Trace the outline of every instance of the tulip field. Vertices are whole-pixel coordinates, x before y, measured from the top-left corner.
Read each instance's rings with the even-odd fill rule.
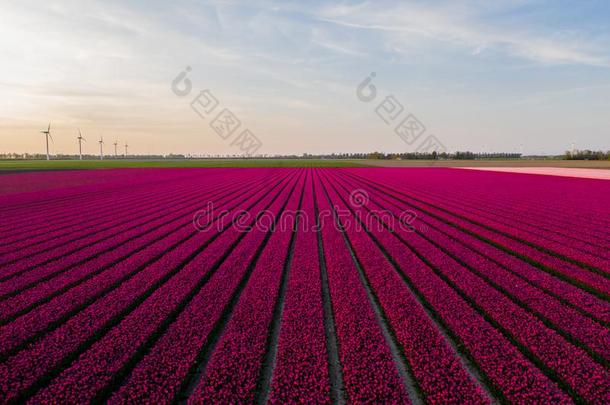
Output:
[[[0,175],[0,403],[387,403],[610,403],[610,180],[444,168],[250,168],[156,168],[23,172]]]

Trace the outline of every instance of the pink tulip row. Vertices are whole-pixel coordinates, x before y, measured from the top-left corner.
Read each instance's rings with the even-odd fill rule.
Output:
[[[3,229],[10,230],[9,226],[18,227],[20,228],[29,225],[28,221],[31,217],[36,221],[46,218],[52,220],[54,223],[60,219],[66,220],[70,220],[69,211],[65,211],[69,204],[78,204],[85,211],[93,211],[96,201],[102,201],[107,202],[116,200],[120,202],[132,199],[138,195],[144,195],[151,192],[151,188],[141,187],[134,186],[130,188],[131,193],[125,193],[125,189],[117,187],[117,184],[107,183],[94,183],[80,190],[79,194],[73,195],[66,189],[62,189],[63,193],[62,198],[53,198],[47,195],[43,190],[33,194],[40,198],[48,198],[43,205],[40,200],[35,201],[30,204],[25,203],[17,206],[8,208],[11,212],[11,216],[9,220],[2,225]],[[187,181],[177,182],[169,184],[172,185],[187,184]],[[172,178],[173,176],[167,174],[163,177]],[[109,171],[109,175],[114,175],[113,171]]]
[[[578,241],[571,237],[558,236],[548,231],[544,233],[544,237],[539,236],[541,229],[537,227],[535,219],[525,217],[532,225],[519,225],[515,220],[509,221],[498,220],[496,213],[487,213],[480,209],[469,209],[460,204],[449,204],[444,199],[425,196],[426,201],[449,210],[487,227],[493,228],[495,232],[501,233],[528,244],[553,252],[557,252],[569,258],[610,273],[610,261],[608,257],[608,249]]]
[[[0,200],[4,200],[6,209],[11,212],[10,220],[2,224],[1,231],[9,231],[26,227],[31,224],[30,219],[52,221],[69,218],[75,214],[65,210],[66,203],[82,205],[84,209],[95,209],[94,201],[100,201],[108,203],[122,196],[136,192],[141,193],[151,188],[151,172],[131,171],[128,176],[123,170],[111,170],[93,173],[89,171],[67,173],[77,183],[76,175],[91,175],[91,181],[84,185],[76,187],[61,187],[57,179],[48,179],[49,186],[58,187],[51,190],[41,190],[31,193],[0,196]],[[155,180],[153,184],[171,186],[183,180],[185,176],[169,171],[165,173],[159,172],[154,176]],[[48,173],[39,173],[39,176],[43,177]],[[58,176],[66,176],[65,172]],[[102,174],[102,178],[96,177]]]
[[[71,240],[66,237],[64,230],[53,231],[49,233],[50,239],[46,245],[33,247],[33,252],[39,253],[27,256],[27,259],[8,265],[8,269],[12,272],[26,271],[28,267],[38,266],[65,254],[65,250],[70,248],[75,249],[87,247],[96,242],[102,242],[113,237],[115,233],[120,233],[138,224],[137,219],[142,223],[146,223],[152,216],[161,214],[164,202],[171,202],[163,198],[159,198],[159,205],[155,204],[146,206],[146,200],[141,204],[133,204],[127,208],[125,219],[117,209],[116,214],[120,217],[103,224],[103,226],[91,229],[86,238],[77,239],[72,239],[74,243],[65,243]],[[199,187],[194,187],[191,184],[191,189],[187,188],[179,193],[171,193],[186,199],[198,196],[195,192]],[[18,256],[23,252],[20,250],[5,258],[5,262],[14,258],[10,256]],[[71,205],[70,209],[74,211],[75,207]],[[43,223],[39,226],[47,226],[47,224]],[[30,253],[26,248],[25,253]],[[63,248],[63,252],[58,250]]]
[[[595,351],[606,360],[610,359],[610,336],[606,333],[606,329],[599,322],[583,315],[570,306],[565,305],[554,297],[547,294],[533,284],[524,282],[531,277],[535,279],[538,274],[546,274],[525,263],[513,262],[508,268],[500,267],[497,262],[490,260],[506,254],[501,251],[490,250],[487,257],[479,253],[475,248],[484,248],[485,244],[479,240],[468,235],[458,233],[455,229],[423,212],[417,211],[418,220],[428,225],[424,236],[435,244],[463,262],[480,275],[496,285],[505,293],[529,307],[537,314],[555,325]],[[397,200],[392,201],[387,195],[382,195],[371,189],[366,189],[372,196],[372,204],[378,209],[385,209],[398,215],[402,210],[413,208]],[[580,290],[581,295],[588,295],[589,302],[597,304],[596,313],[607,313],[610,309],[610,305]],[[515,275],[516,271],[526,276],[521,278]],[[548,284],[552,287],[552,281],[560,281],[555,279],[550,279]],[[346,187],[354,187],[353,183],[347,183]],[[460,243],[467,239],[469,244]]]
[[[117,225],[134,219],[134,214],[142,214],[146,208],[157,208],[186,197],[185,191],[193,191],[193,184],[182,184],[182,187],[172,187],[165,195],[159,196],[159,188],[155,187],[145,193],[129,193],[129,197],[122,200],[118,198],[109,203],[104,203],[103,199],[92,198],[92,204],[96,206],[97,210],[86,210],[80,204],[76,213],[72,205],[65,207],[71,214],[66,221],[55,221],[45,217],[41,218],[30,218],[31,223],[36,226],[35,231],[29,231],[23,227],[16,232],[14,237],[6,239],[7,244],[0,247],[0,259],[4,263],[17,257],[24,257],[37,252],[49,250],[51,247],[75,241],[92,233],[92,231],[99,232]],[[48,227],[52,227],[53,232],[48,232]],[[135,212],[134,208],[141,208]]]
[[[31,285],[40,279],[46,279],[58,271],[62,271],[78,265],[87,265],[86,262],[110,251],[121,244],[147,232],[143,226],[153,227],[156,219],[161,214],[167,214],[168,210],[173,209],[171,205],[163,209],[156,208],[138,221],[130,221],[119,227],[115,227],[104,232],[103,238],[99,239],[101,235],[97,234],[97,238],[84,238],[77,244],[63,245],[56,249],[43,253],[48,259],[30,270],[28,268],[41,260],[40,258],[32,258],[33,262],[28,259],[22,260],[4,268],[5,279],[0,285],[0,295],[8,294]],[[206,208],[205,204],[201,203],[200,194],[188,195],[189,199],[173,205],[178,207],[199,202],[204,205],[199,205],[200,208]],[[204,187],[200,192],[206,191]]]
[[[120,256],[129,250],[138,251],[129,256],[129,260],[119,262],[110,268],[91,278],[87,277],[93,267],[90,265],[63,276],[49,281],[49,286],[45,289],[35,289],[14,298],[16,302],[10,300],[0,303],[3,308],[3,313],[10,314],[9,310],[4,311],[4,306],[11,302],[14,311],[45,298],[52,288],[58,289],[62,285],[76,285],[47,303],[38,307],[0,328],[0,341],[2,345],[1,353],[12,350],[24,341],[43,331],[49,325],[100,294],[106,292],[109,288],[118,287],[118,283],[133,276],[139,271],[143,270],[142,266],[160,256],[167,251],[168,246],[177,246],[193,236],[195,232],[190,221],[190,216],[182,226],[178,224],[182,218],[178,217],[170,223],[161,227],[146,235],[143,240],[136,240],[122,246],[112,253]],[[228,195],[224,195],[215,202],[220,206],[225,204],[228,209],[235,208],[228,202],[243,199],[242,195],[251,190],[245,188],[241,193],[236,189],[230,189]],[[213,195],[207,198],[213,199]],[[80,280],[86,280],[79,284]]]
[[[78,352],[79,347],[88,341],[95,341],[106,326],[118,317],[142,306],[140,302],[146,297],[150,300],[158,285],[173,280],[172,286],[178,283],[190,274],[192,278],[201,274],[190,266],[191,272],[181,272],[180,264],[190,260],[192,255],[206,245],[217,233],[212,227],[205,231],[196,233],[194,237],[181,244],[179,249],[169,250],[158,260],[148,266],[134,277],[123,283],[117,288],[88,306],[39,340],[0,365],[0,393],[6,393],[6,399],[13,398],[36,383],[52,370],[65,367],[64,362]],[[246,209],[262,198],[270,198],[265,195],[278,184],[271,184],[264,187],[236,206],[236,210]],[[223,233],[204,250],[213,249],[220,255],[231,242]],[[174,291],[170,289],[169,294],[178,294],[184,290],[180,289]],[[162,300],[163,296],[157,292],[156,297]],[[201,254],[197,257],[207,257],[207,254]],[[139,324],[134,331],[139,329]]]
[[[556,233],[572,239],[580,240],[586,243],[594,242],[597,247],[610,241],[610,233],[599,227],[600,223],[588,220],[578,216],[578,211],[565,215],[565,210],[551,211],[548,206],[548,201],[544,201],[544,206],[538,207],[532,206],[531,201],[541,203],[541,196],[535,194],[538,188],[532,189],[520,183],[518,195],[498,195],[498,185],[485,185],[494,189],[493,198],[489,198],[491,194],[489,188],[484,189],[476,182],[470,183],[461,181],[459,190],[454,186],[450,191],[445,188],[441,189],[428,187],[420,181],[415,185],[408,187],[413,191],[422,192],[462,206],[467,206],[481,212],[490,214],[496,219],[505,218],[513,225],[526,226],[534,222],[538,228],[551,231],[550,238]],[[506,187],[502,182],[500,187]],[[572,191],[566,188],[565,192]],[[526,190],[524,194],[520,189]],[[451,188],[451,183],[447,184]]]
[[[210,184],[218,182],[217,178],[231,179],[235,181],[241,181],[253,178],[250,174],[228,169],[220,169],[207,172],[204,179],[200,177],[200,172],[187,170],[188,176],[172,170],[167,173],[159,173],[152,183],[149,176],[139,175],[144,179],[119,187],[113,186],[110,193],[106,184],[96,184],[80,191],[79,196],[69,197],[64,201],[57,202],[45,200],[45,195],[38,197],[45,202],[42,206],[30,207],[26,206],[20,209],[18,213],[12,213],[11,218],[19,214],[21,221],[10,228],[3,230],[12,238],[23,239],[23,234],[45,236],[45,229],[51,228],[57,230],[69,224],[77,224],[92,219],[96,220],[108,212],[113,212],[124,203],[141,203],[141,199],[151,195],[155,198],[160,198],[159,190],[163,190],[163,194],[170,195],[179,190],[189,187],[197,186],[203,181]],[[111,169],[110,173],[115,173]],[[4,247],[5,243],[0,243]]]
[[[488,403],[493,402],[606,403],[610,402],[610,279],[604,275],[610,232],[606,230],[610,188],[599,182],[447,169],[245,169],[108,171],[117,177],[58,172],[58,189],[48,189],[32,175],[32,186],[19,186],[18,175],[9,175],[8,185],[0,185],[0,214],[8,218],[0,229],[11,230],[0,243],[0,303],[0,402],[27,402],[194,403],[304,403],[359,402]],[[248,233],[231,224],[244,209],[250,226],[268,211],[277,219],[302,207],[308,228],[254,228]],[[191,215],[209,201],[214,201],[213,219],[224,226],[196,230]],[[397,225],[406,209],[416,215],[412,231]],[[353,189],[369,196],[362,207],[351,200]],[[115,217],[108,208],[95,213],[96,203],[114,202]],[[583,228],[573,233],[561,225],[574,226],[582,219]],[[74,207],[83,207],[81,217],[69,217]],[[321,229],[310,227],[323,214]],[[581,208],[572,218],[566,218],[574,207]],[[368,225],[364,230],[347,224]]]
[[[39,204],[41,195],[45,197],[46,201],[52,201],[56,199],[66,199],[79,194],[78,190],[85,190],[87,186],[105,184],[109,187],[115,189],[122,185],[123,181],[132,182],[136,179],[142,177],[137,171],[131,170],[118,169],[109,171],[63,171],[19,173],[4,175],[0,188],[0,199],[3,209],[12,209],[22,207],[27,204]],[[122,180],[115,183],[114,179]],[[111,180],[109,181],[109,173],[111,173]]]
[[[578,187],[583,180],[570,179],[569,187],[565,187],[559,196],[553,199],[546,198],[537,191],[543,189],[550,191],[556,189],[556,179],[548,176],[539,176],[546,185],[537,184],[533,187],[523,183],[524,176],[516,174],[506,177],[506,173],[484,173],[482,179],[480,173],[476,173],[479,177],[467,181],[466,176],[472,172],[461,170],[445,170],[439,171],[427,171],[425,175],[400,176],[400,172],[392,171],[374,172],[356,171],[352,170],[351,174],[363,175],[370,179],[376,179],[386,185],[394,185],[410,194],[425,191],[441,198],[445,201],[451,200],[460,205],[470,200],[473,194],[481,197],[472,204],[476,207],[483,207],[493,214],[497,212],[497,204],[504,206],[508,217],[518,222],[525,216],[536,223],[546,216],[551,216],[552,229],[564,231],[567,236],[579,235],[582,240],[589,241],[604,247],[610,240],[607,224],[603,226],[602,219],[583,208],[583,203],[597,198],[591,195],[596,190],[590,186],[581,193],[574,193],[573,189]],[[573,204],[554,211],[548,208],[555,200],[564,200],[573,195],[580,196]],[[535,208],[530,205],[523,208],[525,200],[532,200],[545,205]],[[512,187],[507,186],[509,180],[513,183]],[[581,216],[582,212],[586,213],[586,219]],[[429,181],[432,177],[436,181]],[[601,195],[598,200],[603,201]],[[500,180],[497,176],[503,176]]]
[[[513,173],[482,172],[457,170],[433,169],[433,173],[424,169],[426,176],[409,176],[408,182],[415,185],[429,184],[431,189],[447,190],[448,194],[460,195],[462,190],[466,190],[466,195],[473,194],[492,201],[496,204],[503,204],[507,207],[511,207],[513,200],[521,201],[530,210],[546,211],[557,214],[556,218],[567,221],[571,217],[585,220],[592,224],[596,224],[595,217],[608,212],[603,200],[607,196],[608,185],[605,181],[551,176],[525,175]],[[387,169],[381,175],[386,175],[392,172],[396,173],[401,170]],[[610,220],[603,219],[604,224],[610,224]],[[583,209],[573,211],[576,206]]]
[[[602,294],[610,295],[610,279],[578,266],[560,259],[554,256],[536,249],[519,241],[510,238],[461,218],[448,213],[433,206],[426,205],[426,209],[455,224],[490,241],[510,251],[515,252],[521,257],[525,257],[549,269],[554,273],[575,281],[587,287],[592,291],[596,291]]]
[[[600,320],[605,323],[610,322],[610,303],[592,295],[575,286],[553,276],[513,256],[486,243],[467,233],[461,231],[460,227],[453,223],[449,217],[440,216],[428,211],[421,211],[420,207],[427,208],[422,205],[417,205],[412,201],[407,203],[408,198],[395,191],[396,189],[382,186],[379,191],[369,188],[381,201],[392,201],[403,209],[413,210],[417,212],[418,218],[423,217],[427,221],[435,221],[432,223],[448,225],[444,227],[443,231],[448,233],[453,237],[462,241],[468,241],[468,247],[475,250],[511,271],[530,281],[540,288],[547,289],[583,312],[588,312],[592,317]]]
[[[460,212],[449,211],[417,197],[412,197],[407,195],[403,195],[403,199],[411,204],[415,207],[437,215],[444,220],[457,225],[463,229],[493,242],[512,252],[517,252],[519,256],[528,258],[545,267],[555,274],[569,280],[573,280],[577,283],[601,294],[610,295],[610,279],[565,261],[536,249],[516,240],[512,239],[460,217]]]
[[[25,203],[40,202],[36,193],[46,193],[45,198],[49,199],[53,196],[58,197],[67,197],[66,191],[73,191],[76,196],[80,195],[79,191],[92,184],[107,184],[114,189],[141,184],[145,185],[165,176],[173,175],[174,177],[188,175],[192,168],[185,171],[173,169],[166,169],[152,168],[144,170],[140,169],[125,168],[121,169],[91,170],[41,171],[14,173],[3,176],[3,181],[0,190],[0,196],[3,206],[9,206],[12,201],[17,207]]]
[[[20,274],[30,268],[41,266],[66,255],[67,250],[77,251],[111,239],[122,243],[115,235],[126,235],[131,230],[138,230],[150,225],[152,220],[160,217],[175,206],[182,206],[191,201],[196,201],[200,199],[201,194],[206,188],[192,186],[181,191],[176,190],[171,193],[172,198],[153,198],[149,201],[144,200],[138,203],[133,203],[121,212],[118,206],[113,217],[106,218],[96,226],[85,222],[80,230],[69,234],[63,229],[47,232],[48,239],[42,243],[24,247],[5,255],[0,261],[0,266],[6,269],[5,274]],[[94,247],[94,251],[99,251],[103,249]]]
[[[502,296],[498,291],[493,290],[478,277],[466,271],[461,267],[423,242],[415,241],[411,238],[410,242],[414,244],[430,261],[435,266],[459,289],[479,306],[491,318],[504,328],[517,341],[526,348],[542,362],[544,366],[556,373],[557,377],[586,400],[592,402],[601,401],[609,395],[608,387],[604,387],[600,382],[610,381],[610,374],[599,364],[594,361],[582,350],[572,345],[554,331],[547,328],[533,316]],[[608,344],[602,337],[598,342],[602,347]]]
[[[408,400],[408,394],[392,355],[390,348],[384,342],[384,337],[359,276],[354,261],[346,247],[344,239],[337,227],[328,224],[321,229],[330,293],[336,327],[339,350],[339,356],[343,369],[343,377],[346,395],[349,401],[358,402],[364,401],[368,398],[375,398],[381,402],[395,400],[402,403]],[[320,211],[330,212],[331,208],[318,176],[316,180],[316,200]]]
[[[232,226],[204,250],[205,254],[198,255],[181,269],[178,274],[160,287],[138,307],[84,353],[47,386],[30,399],[36,403],[52,401],[71,402],[89,402],[111,382],[113,378],[157,330],[178,309],[179,314],[147,355],[137,364],[126,383],[142,395],[138,387],[143,376],[150,402],[171,399],[188,371],[198,352],[237,286],[264,237],[264,233],[258,230],[244,234]],[[274,213],[285,200],[295,182],[291,178],[279,192],[270,192],[251,209],[253,214],[265,209],[271,209]],[[153,365],[153,382],[147,369],[149,364]],[[245,235],[243,239],[232,252],[230,247]]]
[[[169,227],[172,223],[192,226],[192,213],[198,209],[206,208],[201,203],[200,197],[165,209],[162,217],[153,220],[126,241],[116,247],[101,253],[81,264],[66,269],[64,261],[55,261],[41,268],[4,283],[5,284],[20,282],[22,284],[13,287],[15,291],[20,293],[0,302],[0,311],[3,315],[2,320],[10,317],[12,313],[19,312],[37,300],[73,284],[84,277],[91,276],[98,272],[110,267],[129,255],[137,252],[164,235],[165,232],[174,228]],[[211,202],[217,198],[217,194],[221,195],[223,200],[233,198],[244,192],[236,188],[225,192],[211,193],[207,197]]]
[[[134,239],[145,235],[147,230],[164,223],[165,218],[158,218],[151,216],[141,221],[130,222],[124,225],[108,231],[102,240],[98,241],[94,239],[84,239],[77,245],[73,244],[60,247],[48,253],[49,260],[40,265],[33,264],[33,268],[28,271],[32,261],[25,259],[19,262],[21,269],[17,271],[16,266],[8,266],[7,271],[15,276],[0,283],[0,294],[4,295],[11,294],[27,289],[56,275],[66,272],[70,274],[73,269],[81,269],[98,264],[110,263],[117,258],[114,250]],[[196,198],[191,201],[192,207],[198,207]],[[186,207],[182,214],[188,214]]]
[[[320,263],[318,259],[318,245],[317,232],[310,228],[304,229],[300,227],[296,236],[293,257],[286,285],[286,291],[277,346],[276,361],[272,374],[268,397],[268,402],[275,404],[295,403],[300,401],[310,403],[330,403],[330,380],[326,339]],[[310,218],[315,218],[313,184],[310,178],[306,184],[301,210]]]
[[[475,194],[480,194],[480,200],[477,205],[488,208],[492,214],[498,204],[504,206],[508,216],[512,211],[512,216],[516,218],[527,217],[536,224],[545,224],[567,236],[577,235],[586,242],[590,241],[602,246],[610,241],[609,221],[606,217],[607,211],[604,206],[604,194],[608,192],[607,182],[596,180],[560,178],[547,176],[537,176],[536,182],[519,187],[518,192],[511,196],[511,190],[506,190],[497,197],[490,198],[489,190],[484,190],[476,180],[472,182],[469,189]],[[513,175],[502,180],[509,182],[515,191],[523,176]],[[499,190],[507,185],[496,181],[496,185],[491,188],[495,191]]]
[[[288,229],[278,229],[273,233],[258,260],[222,335],[219,339],[205,366],[205,371],[196,385],[189,399],[194,402],[251,403],[255,401],[266,351],[267,336],[273,320],[275,306],[278,299],[285,266],[289,266],[289,250],[294,231]],[[303,186],[311,180],[305,180],[289,198],[285,210],[292,211],[298,210]],[[122,388],[112,399],[123,398],[127,390]]]
[[[599,247],[595,250],[598,254],[592,254],[576,249],[576,245],[573,238],[563,239],[564,244],[551,240],[552,234],[547,233],[544,238],[538,236],[539,230],[536,232],[537,227],[531,227],[529,231],[518,229],[515,225],[516,220],[518,225],[518,218],[515,218],[514,213],[512,223],[504,224],[498,221],[497,218],[491,219],[481,214],[481,209],[474,210],[465,208],[461,203],[448,203],[446,198],[443,197],[444,193],[437,191],[433,197],[429,197],[428,193],[423,193],[420,189],[410,188],[402,188],[426,203],[451,211],[455,215],[463,216],[465,220],[473,221],[486,227],[492,228],[496,233],[504,233],[519,242],[524,241],[523,245],[529,244],[555,252],[569,258],[591,266],[596,267],[603,271],[610,272],[610,260],[606,257],[607,253],[607,249]],[[528,220],[536,226],[536,221],[535,217],[528,216]],[[399,177],[397,175],[394,181],[398,182]],[[588,250],[594,246],[591,244]],[[391,177],[386,180],[392,181]]]
[[[604,326],[561,302],[491,261],[487,258],[477,253],[472,249],[459,243],[459,239],[449,237],[441,232],[451,227],[433,219],[427,219],[424,213],[419,218],[430,224],[425,236],[429,238],[488,280],[498,286],[503,292],[529,308],[536,314],[554,325],[558,329],[566,332],[581,343],[592,349],[600,356],[610,362],[610,336]],[[526,273],[541,273],[524,263],[518,266]],[[471,242],[476,246],[483,245],[481,241],[475,240]]]
[[[490,206],[483,203],[473,204],[458,200],[452,201],[437,193],[423,193],[418,189],[417,194],[425,195],[431,201],[444,203],[450,209],[460,208],[471,218],[476,220],[485,219],[489,225],[498,230],[540,246],[550,249],[568,251],[571,257],[583,259],[592,265],[597,262],[607,262],[610,255],[603,243],[590,235],[579,235],[570,228],[556,224],[547,226],[532,213],[523,212],[518,215],[514,212],[503,213],[495,207]],[[544,232],[544,238],[540,237],[541,231]]]
[[[265,272],[269,269],[259,267],[264,264],[256,260],[252,276],[248,276],[249,267],[255,258],[258,250],[269,246],[264,244],[268,231],[257,228],[245,236],[231,254],[227,257],[207,283],[196,294],[176,320],[146,356],[137,365],[126,381],[110,400],[111,403],[140,402],[166,403],[172,401],[179,393],[181,384],[193,366],[203,346],[211,337],[212,331],[223,315],[229,302],[235,294],[242,280],[250,280],[257,274],[255,269]],[[279,216],[290,202],[293,210],[296,206],[302,186],[302,178],[294,182],[279,195],[268,208],[270,212]],[[241,359],[233,354],[232,361],[241,364]],[[240,301],[236,304],[238,309],[246,291],[240,295]],[[155,383],[151,384],[150,375],[155,375]],[[260,344],[265,345],[265,333]],[[226,369],[234,374],[237,369]],[[282,239],[290,239],[287,233]],[[247,313],[253,308],[245,307]],[[163,364],[161,371],[158,364]],[[249,326],[252,318],[248,318]]]
[[[571,403],[570,397],[563,391],[514,346],[511,341],[486,320],[484,316],[477,311],[423,262],[393,234],[377,227],[370,227],[370,232],[398,265],[402,273],[429,304],[440,318],[461,342],[464,348],[503,395],[511,402],[538,401],[561,403]],[[356,211],[364,214],[365,209],[361,208]]]
[[[358,258],[362,263],[367,279],[378,299],[386,317],[407,360],[414,378],[421,389],[423,397],[428,403],[489,403],[490,399],[464,367],[454,350],[450,347],[442,334],[398,274],[369,237],[365,233],[356,231],[353,227],[346,227],[346,232]],[[334,205],[345,212],[349,209],[333,187],[338,184],[338,180],[328,179],[324,183]]]
[[[599,382],[610,381],[610,375],[604,367],[594,361],[581,349],[572,345],[555,331],[548,328],[539,320],[494,289],[480,277],[470,272],[427,240],[415,233],[398,228],[395,232],[399,235],[403,242],[437,269],[437,273],[472,303],[480,308],[483,313],[496,322],[514,339],[534,355],[563,382],[587,401],[603,401],[610,393],[610,389]],[[607,349],[608,341],[602,338],[595,340],[602,352]],[[451,245],[451,242],[441,240],[446,245]],[[390,207],[390,212],[400,213]],[[515,293],[513,289],[507,293]]]

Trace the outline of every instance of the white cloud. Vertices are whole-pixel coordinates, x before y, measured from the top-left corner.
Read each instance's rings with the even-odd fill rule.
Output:
[[[376,2],[349,7],[341,6],[331,6],[323,8],[314,14],[317,19],[346,28],[379,32],[390,45],[389,49],[399,50],[421,44],[422,40],[431,40],[448,43],[468,49],[469,53],[476,56],[490,49],[506,52],[509,56],[523,58],[546,64],[571,64],[610,67],[607,49],[595,49],[594,40],[590,38],[581,38],[577,36],[556,38],[556,33],[552,32],[546,33],[534,32],[528,27],[496,28],[489,20],[487,8],[476,2],[471,6],[449,4],[441,6],[407,2],[392,3]],[[503,3],[486,7],[507,7]]]

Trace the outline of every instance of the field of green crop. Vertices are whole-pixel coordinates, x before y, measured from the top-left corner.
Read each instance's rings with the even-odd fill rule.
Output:
[[[370,166],[393,167],[554,167],[610,169],[610,161],[596,161],[545,159],[486,160],[387,160],[305,159],[174,159],[152,160],[122,159],[116,160],[110,159],[108,160],[86,160],[82,161],[74,160],[0,160],[0,171],[57,170],[118,168],[207,168],[294,167],[300,168],[315,167],[357,167]]]
[[[128,160],[53,160],[49,161],[43,160],[0,160],[0,170],[20,171],[25,170],[57,170],[80,169],[123,168],[189,168],[224,167],[228,168],[247,167],[352,167],[365,166],[364,161],[349,160],[295,159],[200,159],[134,160]]]

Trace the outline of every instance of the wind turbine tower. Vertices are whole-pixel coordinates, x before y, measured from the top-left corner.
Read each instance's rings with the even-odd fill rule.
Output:
[[[100,146],[100,160],[103,160],[104,157],[103,152],[103,146],[104,142],[103,141],[103,137],[100,137],[100,140],[98,142]]]
[[[80,129],[77,131],[79,132],[79,136],[77,137],[79,144],[79,160],[82,160],[82,141],[86,141],[85,139],[82,135]]]
[[[128,145],[126,142],[124,146],[125,148],[125,157],[129,156],[128,155]]]
[[[113,142],[114,148],[114,154],[115,160],[118,156],[117,150],[118,140],[115,140],[114,144]]]
[[[46,142],[46,160],[50,160],[49,145],[49,140],[50,136],[52,141],[52,138],[50,132],[50,122],[46,131],[41,131],[41,133],[45,134]]]

